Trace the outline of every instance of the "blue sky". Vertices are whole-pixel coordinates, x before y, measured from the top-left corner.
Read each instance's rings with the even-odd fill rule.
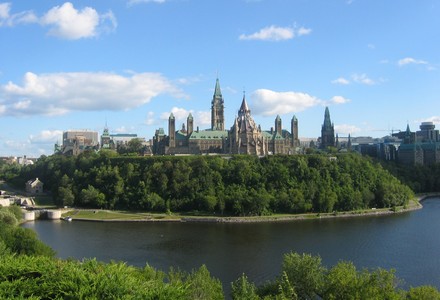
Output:
[[[243,96],[244,90],[255,121],[264,129],[272,127],[277,114],[282,117],[283,127],[288,129],[293,114],[299,119],[299,137],[319,137],[326,105],[329,109],[338,135],[382,137],[392,130],[405,130],[407,122],[414,131],[422,121],[440,122],[440,2],[436,0],[180,0],[32,1],[18,1],[0,2],[0,152],[0,156],[37,156],[53,154],[53,144],[61,140],[62,131],[72,129],[87,129],[102,132],[106,122],[111,133],[135,133],[142,137],[151,138],[156,128],[167,128],[167,118],[172,111],[181,125],[192,112],[195,124],[202,129],[210,127],[210,104],[218,75],[226,107],[226,128],[232,126]]]

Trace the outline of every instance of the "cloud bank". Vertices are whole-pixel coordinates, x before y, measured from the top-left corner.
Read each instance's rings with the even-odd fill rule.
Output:
[[[361,129],[357,127],[354,125],[342,124],[338,124],[340,125],[335,125],[335,132],[339,134],[346,134],[344,135],[352,134],[350,135],[361,132]]]
[[[398,63],[399,66],[403,66],[412,64],[421,65],[419,64],[426,65],[429,63],[426,61],[420,60],[409,57],[405,57],[407,58],[400,59],[398,62]]]
[[[23,115],[61,115],[72,111],[121,110],[128,110],[145,104],[161,94],[169,94],[174,97],[186,98],[186,95],[169,80],[160,74],[156,73],[136,73],[126,76],[110,73],[64,73],[36,74],[29,72],[24,75],[22,85],[11,82],[0,86],[0,115],[18,116]]]
[[[252,106],[252,112],[259,115],[266,116],[270,116],[300,112],[312,107],[320,105],[320,106],[344,104],[350,102],[350,100],[341,96],[334,96],[329,100],[325,101],[306,93],[296,92],[292,91],[286,92],[278,92],[266,89],[258,89],[251,94]]]
[[[180,126],[182,122],[186,125],[186,121],[189,114],[191,113],[194,119],[194,123],[198,126],[198,125],[202,126],[206,126],[211,124],[211,112],[209,111],[202,111],[186,110],[185,108],[173,107],[170,112],[164,112],[162,113],[160,118],[163,120],[168,120],[169,117],[172,112],[176,120],[176,129],[180,129]]]
[[[49,28],[48,35],[54,36],[63,39],[74,40],[84,38],[98,37],[101,33],[114,31],[118,25],[115,17],[111,11],[100,14],[94,8],[88,7],[78,10],[70,2],[66,2],[62,5],[53,7],[40,18],[31,11],[25,11],[13,14],[10,13],[11,7],[11,3],[0,3],[0,27],[5,26],[12,27],[21,24],[27,24],[34,23]]]
[[[266,89],[259,89],[251,94],[252,106],[253,112],[265,116],[271,116],[279,114],[296,113],[317,105],[320,105],[324,102],[315,97],[305,93],[295,92],[277,92]]]
[[[259,31],[248,35],[242,33],[239,37],[240,40],[250,40],[273,41],[279,41],[293,39],[294,37],[306,35],[310,34],[312,30],[308,28],[302,27],[298,28],[286,27],[280,27],[272,25],[268,27],[263,28]]]

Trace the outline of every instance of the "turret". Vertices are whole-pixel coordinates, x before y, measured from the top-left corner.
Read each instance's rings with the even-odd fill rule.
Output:
[[[175,147],[175,139],[176,135],[175,130],[175,118],[172,112],[169,117],[168,131],[169,141],[169,147]]]
[[[193,118],[191,113],[190,113],[187,119],[187,136],[190,136],[192,134],[193,130]]]
[[[275,130],[276,134],[282,135],[282,121],[279,115],[278,114],[275,120]]]
[[[291,128],[292,138],[291,142],[292,146],[298,146],[299,143],[298,138],[298,120],[295,115],[294,117],[293,115],[291,122]]]

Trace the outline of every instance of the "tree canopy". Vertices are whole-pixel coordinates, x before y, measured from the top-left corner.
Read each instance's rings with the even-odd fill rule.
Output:
[[[44,182],[46,190],[51,190],[54,200],[59,206],[72,205],[81,207],[136,210],[164,211],[169,209],[173,211],[198,211],[222,213],[233,215],[261,215],[275,213],[293,213],[346,211],[370,208],[390,208],[406,204],[413,195],[411,190],[392,175],[379,164],[367,158],[354,154],[347,154],[331,157],[323,155],[269,156],[261,158],[254,156],[237,156],[227,157],[215,156],[161,157],[134,157],[112,156],[105,154],[86,153],[73,158],[57,155],[41,158],[36,164],[22,168],[15,180],[24,182],[29,179],[37,177]]]

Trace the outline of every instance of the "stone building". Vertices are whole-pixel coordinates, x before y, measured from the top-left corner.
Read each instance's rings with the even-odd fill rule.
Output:
[[[398,161],[403,164],[410,165],[420,164],[421,165],[428,165],[438,163],[440,162],[440,144],[439,131],[435,129],[435,125],[431,122],[423,122],[420,126],[420,131],[415,132],[411,132],[408,124],[405,132],[401,132],[395,135],[402,138],[402,142],[398,150]]]
[[[244,96],[236,118],[230,130],[225,130],[224,101],[220,87],[219,81],[217,78],[211,105],[211,128],[204,130],[194,129],[194,121],[193,117],[190,113],[185,124],[182,125],[181,129],[176,130],[176,123],[174,115],[171,112],[168,122],[168,135],[165,134],[165,130],[162,128],[157,129],[153,138],[153,153],[157,155],[210,154],[208,153],[227,154],[245,154],[258,155],[281,154],[295,154],[300,144],[298,137],[298,119],[294,116],[291,121],[291,131],[283,130],[281,116],[277,116],[275,120],[275,127],[267,131],[263,131],[259,125],[257,125],[251,115],[251,111]]]
[[[39,194],[43,193],[43,182],[41,182],[37,177],[36,179],[30,180],[26,182],[25,187],[26,192],[30,194]]]
[[[80,130],[69,130],[64,132],[63,133],[63,143],[60,147],[57,143],[55,146],[55,153],[61,153],[65,155],[71,155],[75,156],[80,154],[85,151],[94,151],[99,150],[98,131]]]

